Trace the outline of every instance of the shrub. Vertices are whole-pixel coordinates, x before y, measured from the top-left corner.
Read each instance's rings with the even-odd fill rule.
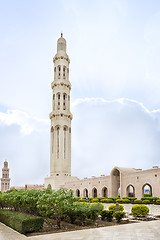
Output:
[[[124,216],[125,216],[125,212],[121,211],[116,211],[115,213],[114,211],[114,216],[116,219],[118,223],[119,223]]]
[[[93,221],[97,218],[100,213],[104,208],[104,205],[101,203],[92,203],[91,206],[91,218]]]
[[[134,200],[134,203],[137,204],[141,204],[142,202],[142,200]]]
[[[10,211],[0,209],[0,221],[7,225],[8,226],[16,230],[21,233],[37,232],[38,231],[42,229],[44,220],[42,219],[44,218],[29,215],[27,214]]]
[[[128,199],[117,199],[116,202],[125,204],[130,203],[130,200]]]
[[[149,208],[147,206],[143,205],[136,205],[132,207],[131,212],[133,216],[141,217],[145,217],[149,212]]]
[[[90,201],[93,202],[99,202],[98,198],[94,198]]]
[[[110,205],[108,208],[109,210],[115,212],[116,204],[112,204],[114,205]],[[121,204],[119,204],[119,211],[123,211],[124,209],[123,205]]]
[[[94,204],[85,203],[81,203],[75,202],[75,203],[68,205],[66,205],[64,209],[65,215],[65,217],[69,217],[71,223],[76,223],[80,225],[84,225],[92,223],[98,216],[103,209],[104,208],[103,204],[93,203]]]
[[[113,203],[113,200],[111,199],[101,199],[100,202],[105,203]]]
[[[145,204],[150,204],[150,200],[143,200],[142,203]]]
[[[104,209],[104,205],[101,203],[92,203],[91,206],[92,209],[97,209],[99,212],[103,210]]]
[[[101,211],[100,216],[101,214],[101,218],[102,220],[106,220],[110,222],[111,222],[113,218],[113,211],[106,210],[102,210],[104,211]]]
[[[86,198],[84,199],[83,197],[81,200],[81,198],[77,201],[82,202],[86,202]]]
[[[160,199],[157,199],[156,202],[157,205],[160,205]]]

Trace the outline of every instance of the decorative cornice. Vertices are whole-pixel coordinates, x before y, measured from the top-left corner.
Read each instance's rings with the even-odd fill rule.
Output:
[[[54,112],[52,111],[49,115],[50,119],[54,118],[55,117],[65,117],[70,119],[71,121],[73,119],[73,115],[71,113],[67,114],[63,112],[58,112],[56,111],[61,111],[59,110],[55,111]]]
[[[59,56],[55,55],[55,57],[53,59],[53,63],[55,63],[55,61],[62,59],[66,60],[66,62],[67,60],[69,64],[70,62],[70,60],[68,56]]]
[[[65,86],[69,88],[71,91],[71,86],[70,82],[66,83],[62,82],[57,82],[56,84],[56,81],[54,81],[51,83],[51,87],[53,90],[54,87]]]

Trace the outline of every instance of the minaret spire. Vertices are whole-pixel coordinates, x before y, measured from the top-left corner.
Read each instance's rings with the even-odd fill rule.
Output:
[[[72,115],[70,111],[70,95],[71,85],[69,79],[69,68],[70,60],[66,52],[66,41],[63,37],[63,33],[61,33],[61,37],[57,40],[57,52],[53,59],[54,67],[54,80],[51,85],[53,93],[52,94],[52,111],[50,114],[51,124],[50,135],[51,133],[50,144],[50,178],[46,179],[45,185],[47,185],[46,188],[50,184],[52,188],[59,188],[61,183],[66,181],[71,175],[71,125]],[[51,178],[51,184],[49,182]]]
[[[3,166],[2,171],[1,186],[1,192],[2,192],[6,191],[10,189],[10,183],[9,172],[8,163],[6,159],[5,158],[4,164],[4,168]]]

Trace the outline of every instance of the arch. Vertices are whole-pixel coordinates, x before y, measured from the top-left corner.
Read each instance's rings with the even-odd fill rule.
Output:
[[[126,189],[126,196],[129,197],[135,197],[135,187],[131,184],[129,184]]]
[[[60,140],[60,128],[58,124],[56,127],[56,129],[57,135],[56,133],[57,140],[56,138],[57,142],[57,158],[59,158],[59,154]]]
[[[78,188],[76,191],[76,196],[79,197],[80,197],[80,190]]]
[[[52,125],[51,130],[51,144],[52,154],[54,150],[54,148],[53,150],[54,146],[54,129]]]
[[[152,187],[149,183],[145,183],[142,187],[142,197],[149,195],[148,196],[148,197],[152,197]]]
[[[63,138],[64,142],[63,140],[64,146],[63,145],[64,149],[64,159],[66,159],[66,152],[67,146],[66,148],[67,142],[67,132],[68,128],[69,127],[65,126],[63,128]]]
[[[102,190],[102,197],[103,197],[107,198],[108,196],[108,189],[105,187],[103,187]]]
[[[92,197],[95,198],[97,197],[97,189],[94,187],[92,190]]]
[[[88,197],[88,190],[85,188],[83,191],[83,197]]]
[[[51,184],[48,184],[47,189],[52,189]]]
[[[111,185],[112,193],[112,197],[118,197],[120,194],[120,171],[116,166],[111,172]]]

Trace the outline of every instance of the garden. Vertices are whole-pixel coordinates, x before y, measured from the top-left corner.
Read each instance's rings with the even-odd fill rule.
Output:
[[[18,231],[25,234],[42,234],[48,232],[55,232],[76,230],[88,228],[107,226],[130,223],[131,222],[137,222],[138,218],[145,218],[149,213],[149,208],[144,204],[160,204],[160,199],[151,197],[138,200],[134,198],[122,198],[124,199],[116,198],[78,198],[73,195],[73,192],[62,188],[62,189],[56,191],[50,189],[46,189],[42,191],[38,190],[14,190],[3,193],[0,193],[0,222],[1,222]],[[133,204],[131,211],[132,221],[130,221],[125,212],[123,204],[127,204],[129,203]],[[109,204],[108,209],[104,209],[105,203]]]

